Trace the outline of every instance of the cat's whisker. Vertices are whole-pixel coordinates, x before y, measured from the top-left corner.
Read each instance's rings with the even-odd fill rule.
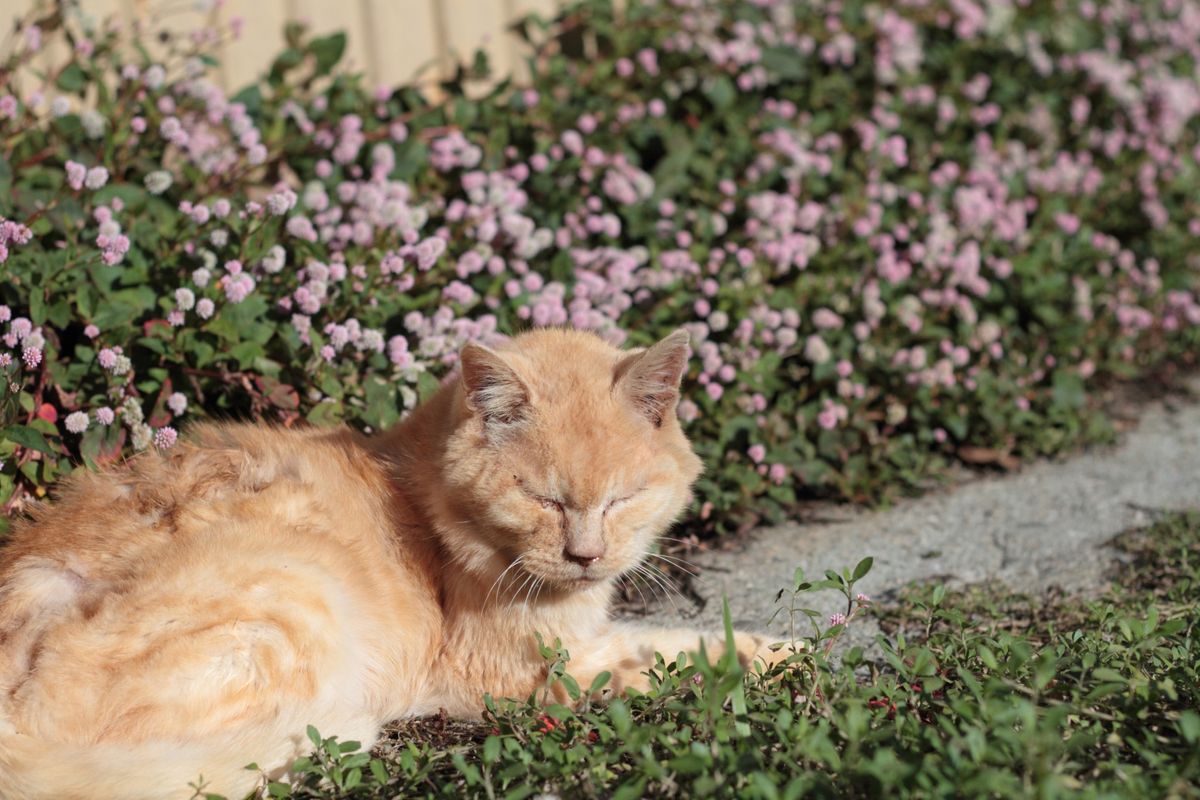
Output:
[[[648,610],[649,608],[649,604],[639,584],[635,580],[631,580],[630,583],[637,591],[643,603],[643,607]],[[636,567],[635,570],[636,573]]]
[[[515,591],[513,592],[511,605],[516,605],[517,598],[521,597],[527,584],[529,584],[536,577],[531,573],[527,572],[525,578]]]
[[[672,594],[682,594],[668,583],[664,577],[651,571],[644,562],[635,565],[633,572],[648,581],[654,595],[658,598],[665,598],[671,603],[674,610],[678,612],[678,607]]]
[[[699,577],[699,573],[695,570],[699,569],[694,563],[672,556],[661,553],[650,553],[649,556],[653,558],[658,558],[693,577]]]
[[[667,584],[649,572],[645,572],[646,579],[650,581],[656,596],[661,599],[665,599],[671,606],[673,611],[678,614],[680,610],[675,598],[676,592]]]
[[[674,602],[673,598],[677,596],[681,600],[687,603],[688,599],[677,586],[674,579],[652,563],[648,562],[643,562],[643,568],[657,583],[663,587],[669,598]]]
[[[525,559],[523,554],[512,561],[500,574],[495,580],[487,593],[483,602],[482,607],[486,607],[493,591],[496,590],[507,573],[512,569],[521,563]]]
[[[533,590],[541,583],[542,579],[540,576],[534,576],[533,582],[529,584],[529,588],[525,593],[525,598],[523,602],[523,610],[527,615],[529,612],[529,605],[532,598]]]
[[[650,571],[673,588],[671,589],[682,597],[682,593],[676,587],[676,583],[675,578],[658,566],[658,565],[648,561],[642,562],[644,568]]]

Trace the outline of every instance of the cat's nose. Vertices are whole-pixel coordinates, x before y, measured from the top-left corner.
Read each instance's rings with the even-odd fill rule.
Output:
[[[568,561],[578,564],[585,568],[590,566],[599,560],[604,555],[605,549],[602,542],[597,545],[589,545],[585,546],[581,544],[573,547],[569,544],[564,550],[564,558]]]

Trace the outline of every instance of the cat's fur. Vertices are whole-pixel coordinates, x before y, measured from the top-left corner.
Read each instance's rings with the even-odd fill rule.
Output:
[[[203,776],[207,790],[238,797],[260,779],[242,767],[252,761],[276,777],[308,747],[305,726],[371,746],[383,722],[445,710],[457,716],[478,715],[483,694],[524,698],[546,679],[533,633],[560,638],[572,657],[568,669],[584,684],[609,669],[615,689],[644,684],[654,655],[697,649],[702,636],[692,631],[650,629],[608,620],[613,581],[644,558],[653,541],[683,510],[700,467],[674,416],[678,384],[687,359],[687,336],[680,331],[647,350],[623,353],[588,334],[545,329],[516,338],[494,351],[468,344],[458,375],[393,431],[372,439],[348,431],[286,430],[247,425],[203,426],[168,453],[139,455],[127,468],[73,478],[55,502],[17,530],[0,557],[0,796],[8,798],[154,798],[191,796],[188,784]],[[762,638],[739,633],[737,648],[744,661],[761,652]],[[706,646],[719,652],[721,636],[712,636]]]

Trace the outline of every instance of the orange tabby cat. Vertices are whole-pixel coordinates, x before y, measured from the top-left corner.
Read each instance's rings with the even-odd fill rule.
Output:
[[[545,680],[534,634],[560,638],[572,657],[569,669],[585,686],[601,671],[611,670],[615,689],[644,684],[655,654],[697,649],[701,635],[685,630],[656,630],[608,620],[613,581],[644,558],[654,539],[681,513],[701,467],[673,414],[689,345],[680,331],[646,350],[622,353],[589,334],[544,329],[515,338],[496,351],[470,344],[462,350],[460,374],[398,427],[375,439],[346,431],[292,431],[245,425],[205,426],[167,454],[142,454],[127,469],[72,478],[58,500],[18,529],[0,557],[0,796],[7,798],[152,798],[192,796],[188,785],[203,776],[206,790],[237,797],[262,779],[242,767],[252,761],[275,777],[307,749],[306,726],[369,746],[388,720],[446,710],[454,716],[478,715],[483,695],[525,697]],[[762,638],[740,633],[736,644],[743,661],[761,653]]]

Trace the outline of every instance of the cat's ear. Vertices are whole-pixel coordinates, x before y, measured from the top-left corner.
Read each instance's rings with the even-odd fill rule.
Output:
[[[689,335],[685,329],[679,329],[647,349],[631,353],[618,364],[614,376],[614,390],[621,393],[636,409],[657,427],[661,426],[664,418],[674,411],[679,399],[679,385],[686,370],[689,353]]]
[[[460,351],[460,367],[465,399],[469,409],[480,417],[485,424],[510,425],[522,421],[528,408],[530,395],[528,389],[518,375],[501,355],[481,345],[468,343]]]

